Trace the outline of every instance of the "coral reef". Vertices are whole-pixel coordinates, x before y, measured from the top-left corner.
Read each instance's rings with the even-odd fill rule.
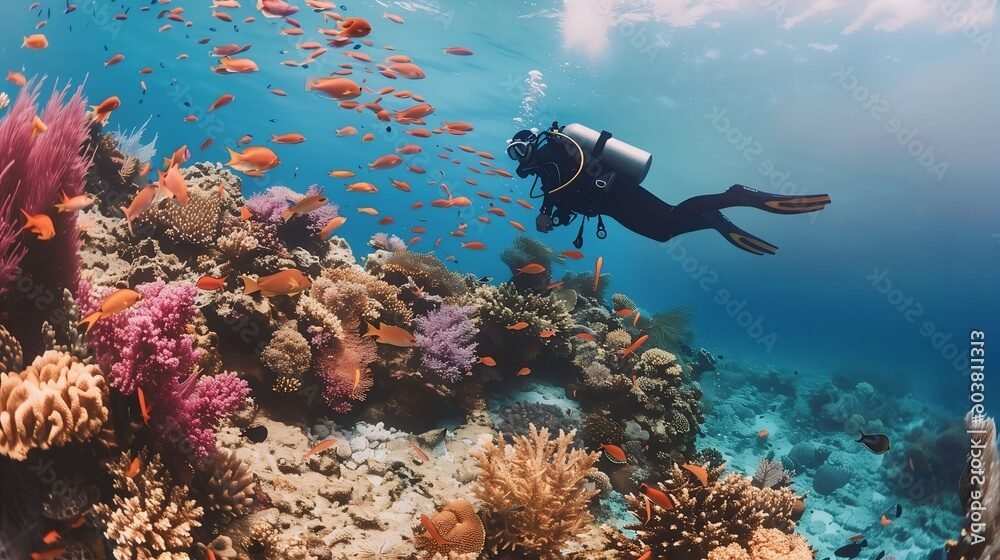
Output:
[[[437,543],[434,538],[426,534],[420,535],[419,548],[432,551],[440,554],[479,555],[485,546],[486,532],[483,523],[470,502],[466,500],[456,500],[449,503],[439,512],[430,517],[429,521],[443,540],[443,544]]]
[[[0,375],[0,453],[22,461],[32,449],[46,449],[76,441],[87,441],[97,433],[108,419],[109,413],[107,406],[108,393],[101,370],[97,366],[80,364],[73,356],[55,351],[49,351],[36,359],[22,372],[10,372]]]
[[[446,383],[456,383],[465,377],[477,360],[475,339],[479,331],[469,315],[470,308],[446,304],[416,319],[414,336],[420,351],[420,368],[436,376]]]
[[[513,445],[508,449],[501,435],[491,442],[484,444],[482,450],[475,454],[481,469],[475,488],[476,496],[491,509],[486,518],[488,548],[496,555],[500,551],[522,552],[539,559],[557,558],[562,547],[584,532],[591,519],[587,504],[598,491],[586,488],[586,480],[599,455],[570,448],[576,432],[562,433],[552,440],[547,429],[530,426],[528,436],[515,436]]]

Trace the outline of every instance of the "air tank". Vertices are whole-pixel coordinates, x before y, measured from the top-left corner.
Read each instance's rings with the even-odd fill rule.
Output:
[[[652,154],[612,137],[608,139],[602,150],[598,154],[594,155],[594,149],[603,134],[579,123],[574,123],[565,126],[562,133],[576,141],[586,153],[591,154],[606,169],[613,170],[622,178],[640,183],[646,178],[652,163]]]

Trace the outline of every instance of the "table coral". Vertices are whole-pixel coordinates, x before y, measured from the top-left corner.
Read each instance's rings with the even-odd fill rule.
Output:
[[[561,433],[551,440],[548,431],[530,426],[528,436],[515,436],[513,445],[508,447],[501,434],[474,453],[481,469],[474,492],[489,508],[486,521],[489,548],[496,555],[502,550],[522,553],[539,559],[558,558],[562,546],[585,531],[592,519],[586,505],[599,491],[585,485],[599,454],[571,448],[575,432]]]
[[[82,364],[70,355],[55,351],[48,351],[20,373],[12,372],[0,375],[0,454],[19,460],[25,460],[30,450],[62,446],[74,441],[87,441],[100,430],[109,417],[107,405],[108,395],[101,369],[96,366]]]
[[[134,459],[126,453],[109,465],[117,494],[113,500],[114,508],[104,503],[95,506],[94,511],[105,527],[103,534],[115,544],[114,555],[117,560],[187,560],[193,543],[192,530],[201,526],[202,508],[189,498],[187,486],[175,483],[157,454],[147,458],[144,453],[139,456],[140,471],[132,477],[125,475]]]

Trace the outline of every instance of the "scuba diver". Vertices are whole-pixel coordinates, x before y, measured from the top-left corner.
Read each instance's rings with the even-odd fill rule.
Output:
[[[756,255],[775,254],[777,247],[737,227],[721,213],[721,209],[740,206],[751,207],[778,214],[799,214],[821,210],[832,201],[828,195],[782,195],[763,192],[736,183],[724,193],[696,196],[675,205],[668,204],[641,186],[652,164],[652,154],[613,138],[607,131],[599,132],[577,123],[561,127],[555,122],[550,129],[539,134],[531,130],[520,130],[507,145],[507,156],[518,162],[517,173],[520,178],[536,175],[531,190],[531,198],[544,198],[540,213],[535,221],[539,232],[550,232],[554,226],[566,226],[582,215],[579,232],[573,244],[578,248],[582,248],[584,224],[592,217],[597,217],[597,238],[604,239],[607,235],[602,216],[610,216],[629,230],[662,243],[684,233],[713,228],[736,247]],[[539,179],[542,185],[540,195],[534,192]]]

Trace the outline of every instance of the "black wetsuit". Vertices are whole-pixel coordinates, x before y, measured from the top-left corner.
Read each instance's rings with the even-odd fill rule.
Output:
[[[732,224],[719,210],[736,206],[750,206],[777,213],[797,213],[819,209],[830,199],[823,194],[811,198],[775,195],[736,185],[723,193],[697,196],[675,205],[665,202],[637,183],[606,171],[594,170],[589,155],[585,159],[584,170],[571,185],[552,193],[571,178],[580,168],[578,148],[559,137],[550,137],[530,159],[519,164],[517,174],[523,178],[534,174],[540,179],[544,196],[541,212],[555,218],[554,225],[567,225],[574,215],[611,217],[631,231],[651,239],[662,242],[685,233],[706,229],[715,229],[738,248],[757,254],[774,253],[777,248]],[[606,188],[594,188],[598,178],[608,184]]]

